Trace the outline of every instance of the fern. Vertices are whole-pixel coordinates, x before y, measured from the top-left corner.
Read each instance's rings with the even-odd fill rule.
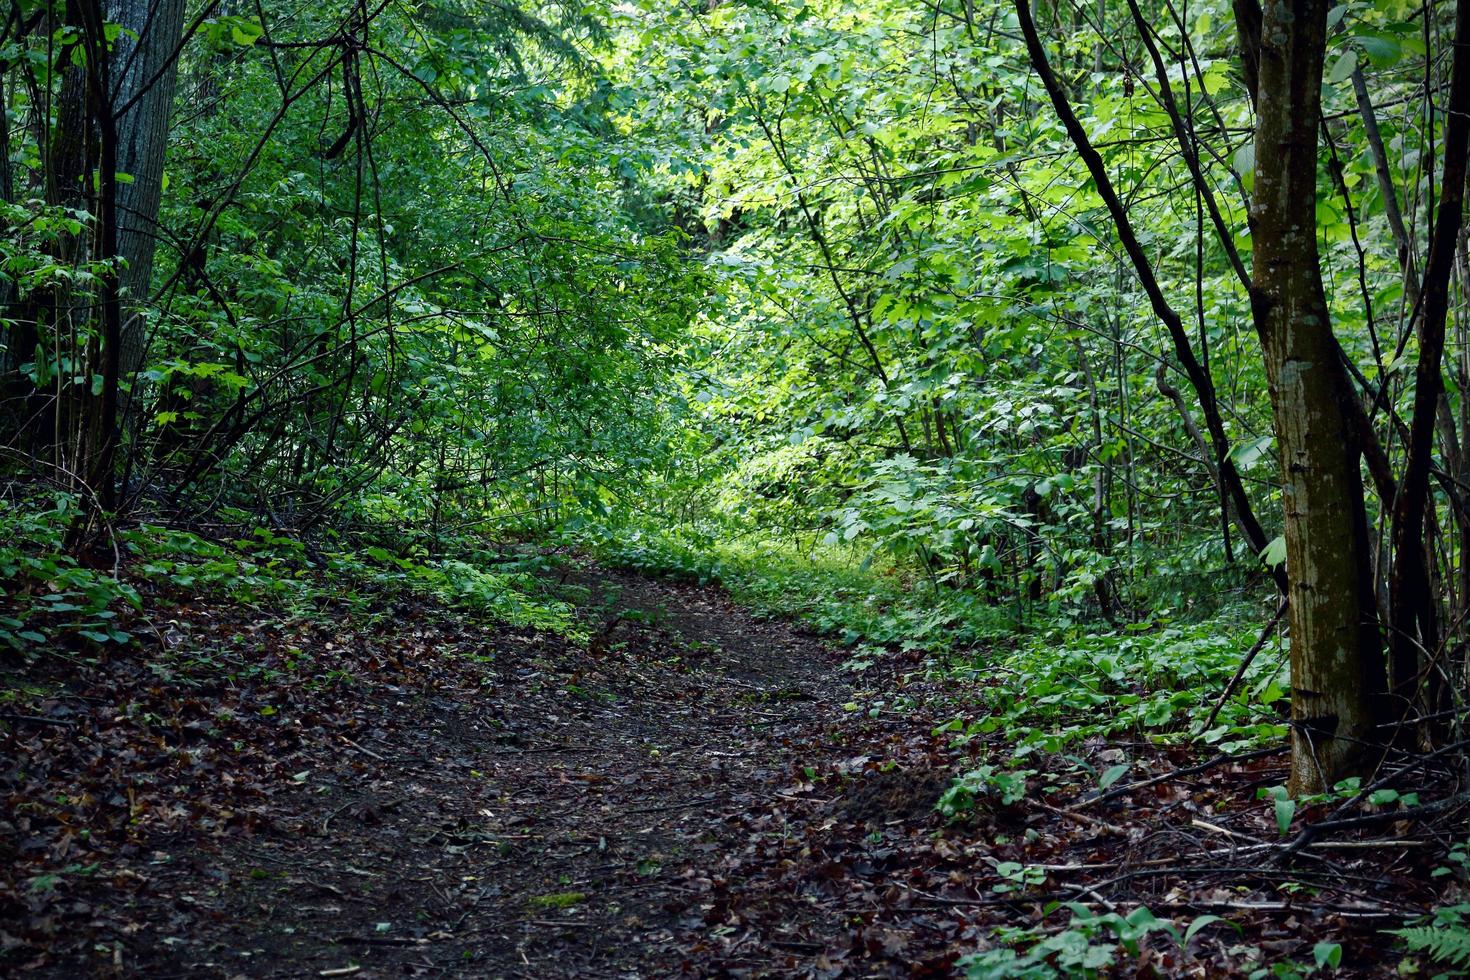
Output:
[[[1462,970],[1470,967],[1470,928],[1459,922],[1441,922],[1440,924],[1419,926],[1390,931],[1404,940],[1410,952],[1428,955],[1433,961],[1451,965]]]

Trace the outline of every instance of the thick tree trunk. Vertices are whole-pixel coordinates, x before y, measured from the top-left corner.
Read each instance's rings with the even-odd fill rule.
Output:
[[[119,366],[122,321],[119,300],[119,274],[111,268],[100,275],[95,307],[99,316],[100,350],[88,359],[99,362],[102,387],[87,406],[79,445],[83,447],[88,481],[96,493],[96,504],[108,511],[116,505],[114,466],[118,446]],[[107,48],[105,22],[99,2],[80,4],[90,104],[95,112],[94,125],[98,148],[94,214],[97,252],[102,257],[117,255],[117,213],[118,189],[117,130],[108,97],[112,65],[105,53]]]
[[[111,61],[113,84],[112,102],[117,130],[117,166],[132,179],[118,186],[117,252],[128,263],[120,278],[126,309],[122,332],[120,367],[125,385],[140,368],[147,338],[143,310],[148,297],[155,251],[164,166],[185,12],[185,0],[108,0],[107,20],[124,28],[114,44]]]
[[[1350,400],[1356,397],[1338,353],[1324,293],[1316,227],[1318,125],[1329,0],[1273,0],[1264,7],[1259,36],[1255,189],[1250,215],[1254,247],[1252,305],[1255,324],[1263,346],[1281,460],[1291,635],[1293,761],[1290,784],[1293,793],[1314,793],[1374,766],[1385,676],[1379,635],[1360,456]]]

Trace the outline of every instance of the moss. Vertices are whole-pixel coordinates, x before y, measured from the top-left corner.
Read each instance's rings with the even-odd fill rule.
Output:
[[[531,897],[527,901],[528,906],[534,910],[565,909],[581,903],[587,899],[586,894],[581,892],[563,892]]]

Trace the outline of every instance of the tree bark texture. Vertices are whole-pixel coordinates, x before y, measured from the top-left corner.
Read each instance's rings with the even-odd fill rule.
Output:
[[[108,0],[107,20],[124,28],[112,47],[112,104],[117,134],[117,167],[132,180],[119,183],[117,195],[117,250],[126,263],[119,279],[126,306],[119,365],[125,384],[140,368],[147,339],[142,308],[148,297],[157,238],[157,227],[168,136],[184,22],[185,0]]]
[[[1329,0],[1269,0],[1262,10],[1258,57],[1255,193],[1250,210],[1253,250],[1252,312],[1264,354],[1281,463],[1290,612],[1293,750],[1290,789],[1295,794],[1318,792],[1347,776],[1360,775],[1376,764],[1385,677],[1374,590],[1370,542],[1352,402],[1356,396],[1339,355],[1324,292],[1316,226],[1318,126]]]

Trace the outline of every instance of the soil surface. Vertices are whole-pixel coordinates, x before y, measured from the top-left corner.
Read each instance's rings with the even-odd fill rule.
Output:
[[[1044,903],[1071,897],[1103,910],[1139,900],[1182,926],[1206,911],[1238,919],[1242,932],[1204,928],[1187,949],[1145,938],[1139,977],[1244,973],[1261,955],[1307,956],[1317,940],[1392,924],[1374,910],[1406,897],[1401,868],[1381,876],[1372,902],[1325,887],[1298,906],[1218,855],[1221,840],[1192,826],[1218,800],[1251,798],[1239,784],[1272,779],[1272,757],[1231,766],[1104,807],[1073,812],[1035,792],[1015,804],[982,804],[972,820],[946,825],[933,808],[954,775],[974,766],[987,745],[934,731],[946,719],[983,710],[980,689],[926,680],[916,659],[899,653],[862,671],[844,669],[844,654],[791,625],[754,618],[717,590],[583,568],[562,578],[587,620],[589,642],[465,621],[429,604],[386,598],[368,615],[287,620],[235,605],[194,603],[158,627],[157,649],[27,678],[29,697],[4,716],[6,808],[0,831],[0,973],[61,977],[742,977],[953,976],[959,956],[995,945],[998,924],[1057,931]],[[1034,865],[1042,877],[1021,882],[1006,861]]]

